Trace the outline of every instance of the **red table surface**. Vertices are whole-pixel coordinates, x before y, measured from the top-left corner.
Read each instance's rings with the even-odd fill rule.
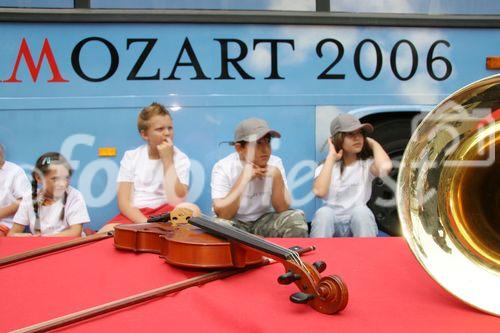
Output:
[[[284,272],[282,264],[274,264],[186,290],[81,322],[57,330],[76,332],[143,332],[180,330],[184,332],[373,332],[500,332],[500,318],[485,314],[466,305],[447,293],[430,278],[419,265],[402,238],[378,238],[368,239],[337,238],[333,239],[270,239],[275,243],[285,246],[317,246],[317,250],[302,259],[310,263],[321,259],[329,265],[322,275],[335,274],[342,277],[349,289],[349,302],[345,310],[335,315],[326,315],[317,312],[308,306],[291,303],[288,296],[298,291],[295,285],[279,285],[275,279]],[[182,270],[171,266],[154,254],[137,254],[115,250],[112,238],[106,240],[0,268],[1,295],[0,308],[0,332],[17,329],[198,275],[203,272]],[[0,238],[0,257],[65,240],[58,238]]]

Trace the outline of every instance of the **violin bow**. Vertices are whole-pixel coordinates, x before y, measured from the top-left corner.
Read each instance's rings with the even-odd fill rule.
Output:
[[[0,258],[0,267],[8,265],[22,261],[32,258],[77,246],[94,242],[113,237],[114,232],[110,231],[106,233],[98,233],[85,237],[81,237],[67,241],[43,247],[36,249],[26,251],[21,253],[8,256]]]
[[[98,241],[109,238],[114,236],[114,231],[109,231],[105,233],[98,233],[84,237],[81,237],[67,241],[47,246],[0,258],[0,269],[2,267],[29,259],[59,251],[81,245]],[[182,207],[180,207],[166,213],[149,217],[147,223],[158,222],[169,222],[171,221],[175,223],[179,220],[179,223],[187,222],[192,214],[192,210]]]
[[[91,318],[150,300],[159,297],[164,296],[192,287],[202,285],[209,282],[225,278],[237,274],[245,272],[251,269],[260,267],[277,262],[272,259],[268,259],[259,263],[241,268],[234,268],[225,270],[221,270],[205,274],[144,292],[121,299],[86,309],[70,314],[47,321],[23,328],[11,332],[14,333],[25,333],[44,332],[65,326]],[[298,247],[294,247],[290,249],[301,255],[311,251],[315,250],[315,246],[311,246],[304,248]]]

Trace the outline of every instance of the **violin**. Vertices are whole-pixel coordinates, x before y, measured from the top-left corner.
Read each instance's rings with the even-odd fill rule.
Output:
[[[183,268],[204,269],[230,268],[231,267],[240,268],[260,263],[265,259],[259,251],[243,249],[242,247],[236,246],[225,240],[214,236],[188,223],[192,214],[191,210],[184,208],[177,208],[169,213],[148,218],[148,223],[119,225],[114,228],[114,243],[116,248],[122,250],[130,250],[136,252],[146,252],[158,254],[169,264]]]
[[[309,305],[319,312],[330,314],[340,311],[346,307],[348,300],[348,289],[340,277],[336,275],[321,277],[320,273],[326,269],[326,262],[320,261],[311,264],[303,262],[296,251],[279,246],[257,236],[232,226],[230,220],[226,223],[207,216],[197,217],[190,217],[191,210],[180,208],[171,212],[167,223],[149,223],[130,225],[120,225],[115,227],[115,246],[119,249],[140,252],[150,252],[158,254],[170,264],[187,268],[200,268],[205,269],[234,267],[239,268],[263,262],[268,257],[282,263],[287,271],[278,278],[278,283],[283,284],[295,283],[300,291],[290,296],[291,302]]]

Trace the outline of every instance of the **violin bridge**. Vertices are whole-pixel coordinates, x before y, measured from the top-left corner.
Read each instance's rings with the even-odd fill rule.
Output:
[[[191,218],[193,213],[190,209],[183,207],[173,209],[170,213],[170,220],[171,224],[175,227],[179,224],[187,224],[189,219]]]

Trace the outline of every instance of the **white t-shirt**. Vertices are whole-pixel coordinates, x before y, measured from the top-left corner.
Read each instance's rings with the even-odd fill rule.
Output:
[[[333,208],[335,216],[339,219],[350,219],[350,212],[355,206],[362,205],[366,205],[371,196],[372,186],[372,182],[376,176],[371,173],[370,168],[373,162],[372,158],[364,160],[359,160],[348,166],[345,166],[342,175],[340,173],[340,162],[336,162],[332,169],[331,182],[329,187],[329,191],[325,199],[323,198],[324,203]],[[322,164],[316,168],[315,175],[316,179],[319,175],[324,165]]]
[[[8,206],[23,198],[25,196],[29,196],[31,188],[30,183],[23,169],[13,163],[6,161],[0,169],[0,208]],[[0,225],[5,225],[11,229],[13,222],[13,215],[0,219]]]
[[[73,225],[86,223],[90,222],[90,220],[84,199],[81,193],[69,185],[67,192],[68,194],[64,210],[64,216],[63,220],[59,219],[63,208],[62,198],[51,205],[45,206],[39,206],[38,210],[39,214],[40,229],[41,235],[52,235],[63,231]],[[29,225],[31,231],[34,235],[36,227],[36,217],[33,206],[33,202],[31,196],[26,196],[23,199],[17,212],[14,217],[14,222],[25,226]]]
[[[132,198],[133,206],[139,208],[156,208],[168,202],[166,196],[163,186],[163,181],[164,169],[161,160],[153,160],[149,158],[147,145],[143,145],[133,150],[126,151],[121,161],[117,182],[128,182],[133,183],[133,189]],[[190,161],[187,155],[174,146],[174,166],[178,177],[181,183],[188,186],[189,184]]]
[[[272,177],[265,177],[263,178],[256,178],[248,183],[242,194],[238,211],[235,218],[242,221],[254,221],[264,214],[270,212],[274,211],[271,200],[272,188]],[[243,170],[243,163],[240,159],[238,153],[235,152],[220,160],[213,166],[211,183],[212,195],[212,199],[216,199],[225,198],[231,190]],[[286,189],[287,184],[284,167],[280,158],[271,154],[268,164],[277,167],[281,172]]]

